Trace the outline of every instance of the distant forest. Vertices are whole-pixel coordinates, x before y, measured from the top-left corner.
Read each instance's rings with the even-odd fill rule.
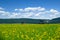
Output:
[[[25,23],[36,24],[40,24],[51,23],[60,23],[60,18],[55,18],[51,20],[47,19],[34,19],[24,18],[21,18],[17,19],[0,19],[0,23],[19,23],[24,24]]]

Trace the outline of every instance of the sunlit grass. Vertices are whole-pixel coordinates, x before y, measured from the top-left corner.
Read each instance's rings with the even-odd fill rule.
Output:
[[[0,24],[0,36],[1,34],[0,39],[1,40],[60,40],[60,24]]]

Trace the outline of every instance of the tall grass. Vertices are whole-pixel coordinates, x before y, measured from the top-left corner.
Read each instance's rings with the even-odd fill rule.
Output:
[[[60,24],[0,24],[0,40],[60,40]]]

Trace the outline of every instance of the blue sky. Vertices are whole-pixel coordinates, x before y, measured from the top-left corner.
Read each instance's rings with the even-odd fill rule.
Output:
[[[28,18],[41,19],[50,19],[60,17],[60,0],[0,0],[0,18]]]

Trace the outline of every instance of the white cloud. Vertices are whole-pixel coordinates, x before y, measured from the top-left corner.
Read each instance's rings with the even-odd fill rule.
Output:
[[[51,9],[50,12],[55,13],[59,12],[58,11],[54,9]]]
[[[45,9],[46,8],[36,7],[27,7],[29,8],[25,8],[24,11],[44,11]]]
[[[0,10],[4,10],[1,6],[0,9]]]
[[[14,13],[10,14],[9,18],[19,18],[20,17],[20,13],[18,13],[12,12]]]
[[[51,12],[50,16],[49,14],[50,18],[55,18],[60,17],[57,15],[60,15],[60,12],[59,11],[54,9],[50,9],[50,14]]]
[[[4,8],[0,7],[0,18],[6,18],[7,16],[7,19],[9,15],[10,17],[10,12],[6,11],[4,11]]]
[[[15,11],[19,11],[17,10],[22,11],[29,11],[27,12],[32,11],[44,11],[45,9],[46,8],[38,7],[26,7],[28,8],[20,9],[15,9]]]
[[[44,14],[46,15],[46,14],[50,12],[46,11],[41,11],[37,13],[36,12],[35,16],[40,16]]]
[[[27,12],[26,17],[28,17],[34,16],[34,13],[32,12],[28,13]]]
[[[51,9],[50,12],[56,15],[56,14],[60,14],[59,13],[57,10],[53,9]]]
[[[57,16],[55,15],[50,15],[51,18],[57,18]]]
[[[25,11],[23,9],[19,9],[19,11]]]
[[[46,10],[45,8],[39,7],[29,7],[25,8],[20,8],[22,9],[18,8],[20,9],[15,9],[15,11],[14,12],[10,12],[2,10],[0,10],[0,19],[2,15],[3,17],[4,15],[4,19],[6,15],[6,18],[37,18],[35,19],[40,18],[38,19],[43,18],[41,19],[45,18],[48,19],[48,18],[52,19],[51,18],[59,17],[56,15],[60,15],[60,12],[59,11],[54,9]]]
[[[45,8],[39,7],[29,7],[22,9],[18,9],[16,10],[20,11],[21,15],[24,17],[26,17],[37,16],[40,14],[43,14],[42,10],[43,11],[45,11]]]
[[[0,15],[5,16],[3,15],[7,16],[11,13],[4,11],[0,11]]]
[[[13,9],[16,11],[18,11],[18,9]]]

